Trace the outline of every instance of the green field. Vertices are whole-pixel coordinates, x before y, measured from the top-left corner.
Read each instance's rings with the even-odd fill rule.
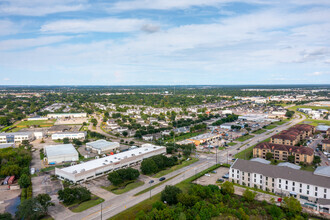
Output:
[[[91,200],[86,201],[79,204],[76,203],[71,205],[67,206],[71,211],[76,213],[81,212],[85,210],[95,206],[105,201],[104,200],[104,199],[94,195],[93,194]]]
[[[263,128],[269,130],[273,129],[277,127],[277,125],[273,124],[271,124]]]
[[[280,121],[272,123],[278,125],[282,125],[290,121],[289,119],[287,119]]]
[[[124,186],[122,187],[116,187],[112,185],[111,185],[107,187],[102,187],[102,188],[107,190],[113,193],[118,195],[121,194],[125,193],[138,187],[144,185],[144,182],[142,181],[137,181],[131,182],[131,181],[128,183],[124,184]]]
[[[251,132],[254,134],[261,134],[267,131],[264,129],[258,129],[258,130]]]
[[[229,146],[233,146],[237,144],[238,143],[232,142],[228,143]]]
[[[53,126],[55,122],[55,120],[37,120],[35,121],[22,121],[15,126],[20,127],[35,126],[48,127]]]
[[[236,141],[243,142],[249,139],[254,137],[254,135],[246,135],[242,136],[236,139]]]
[[[308,119],[304,121],[299,124],[310,124],[308,125],[319,126],[317,125],[322,124],[330,126],[330,121],[322,120],[310,119]]]
[[[172,172],[177,170],[194,163],[200,160],[197,158],[192,158],[191,160],[187,161],[186,160],[181,163],[182,164],[176,165],[174,166],[169,168],[169,169],[164,170],[157,173],[152,177],[157,178],[159,178]]]
[[[330,111],[330,107],[322,106],[315,106],[301,105],[297,105],[299,106],[295,106],[288,108],[292,110],[297,110],[299,108],[310,108],[314,110],[321,109],[325,109],[329,111]]]
[[[253,156],[253,148],[258,144],[251,146],[240,152],[236,154],[235,153],[235,158],[240,159],[246,159],[248,160],[252,158]],[[264,140],[258,143],[266,142],[269,142],[270,140],[270,138],[268,138]]]

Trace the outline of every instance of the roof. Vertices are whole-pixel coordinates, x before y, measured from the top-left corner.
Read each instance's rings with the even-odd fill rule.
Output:
[[[11,135],[9,136],[14,135],[12,136],[19,135],[32,135],[32,132],[10,132],[8,133],[0,133],[0,136],[6,136]]]
[[[319,168],[318,166],[314,172],[314,174],[324,176],[330,177],[330,166],[319,166]]]
[[[86,145],[96,149],[105,150],[111,149],[115,149],[119,147],[119,143],[117,142],[109,142],[105,140],[98,140],[96,141],[90,142],[86,144]]]
[[[101,158],[93,160],[83,163],[68,167],[61,169],[61,170],[69,173],[73,173],[74,171],[81,172],[82,170],[86,171],[94,169],[100,167],[104,166],[106,164],[114,163],[118,162],[122,159],[132,157],[136,155],[140,155],[146,153],[148,153],[155,150],[164,149],[166,152],[165,147],[152,145],[150,144],[145,144],[147,145],[143,145],[143,147],[134,149],[116,154]]]
[[[324,125],[318,125],[316,128],[316,130],[321,131],[326,131],[330,129],[330,126]]]
[[[312,148],[300,146],[296,146],[277,144],[266,142],[264,142],[262,143],[257,144],[254,148],[260,149],[264,149],[277,150],[282,151],[293,152],[301,154],[313,155],[314,154],[314,150]]]
[[[298,182],[303,183],[314,185],[322,187],[330,188],[330,178],[328,177],[317,175],[312,172],[300,170],[296,170],[288,167],[283,166],[279,166],[264,164],[260,167],[260,163],[252,161],[243,160],[238,158],[233,164],[231,168],[240,170],[245,172],[256,173],[269,177],[285,179]]]
[[[296,140],[299,135],[299,131],[297,130],[285,130],[280,133],[272,136],[271,138],[287,140]]]
[[[317,198],[319,199],[317,200],[320,205],[330,205],[330,199]]]
[[[283,162],[281,163],[280,163],[276,166],[283,166],[298,170],[301,168],[301,167],[292,163],[287,162]]]
[[[12,143],[7,143],[3,144],[0,144],[0,149],[9,148],[7,147],[12,147],[15,145]]]
[[[253,161],[265,164],[269,164],[272,162],[267,160],[266,160],[262,158],[252,158],[251,161]]]
[[[321,141],[323,142],[321,143],[330,144],[330,139],[326,139]]]
[[[72,144],[63,144],[59,145],[49,145],[44,147],[47,157],[67,155],[78,155],[78,153]]]

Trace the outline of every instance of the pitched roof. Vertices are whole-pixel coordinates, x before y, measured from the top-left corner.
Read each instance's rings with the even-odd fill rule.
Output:
[[[257,162],[250,161],[239,159],[237,159],[231,167],[231,168],[246,172],[262,174],[263,175],[269,177],[285,179],[298,182],[303,183],[309,184],[322,187],[330,188],[330,177],[321,176],[308,171],[298,170],[283,166],[279,166],[264,164]]]
[[[301,154],[313,155],[314,154],[314,150],[312,148],[306,147],[301,147],[288,145],[276,144],[265,142],[257,144],[254,148],[263,149],[277,150],[282,151],[293,152]]]

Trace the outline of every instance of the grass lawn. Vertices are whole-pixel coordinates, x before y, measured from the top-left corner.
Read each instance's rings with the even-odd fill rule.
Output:
[[[107,187],[102,187],[102,188],[107,190],[113,193],[118,195],[121,194],[122,194],[145,184],[144,183],[143,181],[137,181],[139,180],[132,182],[130,182],[123,185],[125,186],[121,187],[118,187],[111,185]]]
[[[319,109],[325,109],[329,111],[330,111],[330,107],[320,106],[315,106],[301,105],[297,105],[299,106],[295,106],[288,108],[292,110],[297,110],[299,108],[310,108],[314,110]]]
[[[251,146],[240,152],[234,155],[236,156],[233,157],[240,159],[246,159],[248,160],[252,158],[253,156],[253,148],[257,145],[252,145],[254,146]],[[270,138],[268,138],[264,140],[258,143],[266,142],[269,142],[270,140]]]
[[[237,144],[238,143],[232,142],[228,143],[229,146],[233,146]]]
[[[150,191],[151,190],[161,185],[174,178],[181,174],[182,173],[180,173],[176,175],[163,181],[156,184],[137,193],[133,196],[137,196]]]
[[[164,170],[157,173],[152,177],[159,178],[172,172],[182,168],[198,161],[200,160],[197,158],[192,158],[191,160],[187,161],[186,160],[182,162],[182,163],[169,168],[169,169]]]
[[[300,124],[307,124],[315,126],[319,126],[317,125],[322,124],[329,126],[330,126],[330,121],[324,120],[308,119],[304,121]]]
[[[55,121],[56,120],[37,120],[35,121],[21,121],[18,125],[17,123],[17,127],[25,127],[29,126],[38,125],[42,127],[49,127],[54,125]]]
[[[73,212],[81,212],[92,207],[97,205],[105,201],[104,200],[104,199],[99,197],[95,195],[92,195],[91,200],[86,201],[79,204],[76,203],[68,206],[66,207],[68,208]]]
[[[257,134],[261,134],[267,131],[264,129],[259,129],[257,130],[252,132],[252,133]]]
[[[278,126],[274,124],[271,124],[267,126],[263,129],[265,129],[270,130],[275,128]]]
[[[253,135],[245,135],[243,136],[242,136],[236,139],[236,141],[244,142],[245,141],[255,136]]]
[[[272,123],[278,125],[282,125],[290,121],[289,119],[287,119],[280,121]]]

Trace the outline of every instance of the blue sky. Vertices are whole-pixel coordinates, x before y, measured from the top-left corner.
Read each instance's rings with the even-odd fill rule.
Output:
[[[127,0],[123,1],[109,0],[0,0],[0,85],[136,85],[217,84],[223,85],[244,84],[330,84],[330,0],[165,0]]]

